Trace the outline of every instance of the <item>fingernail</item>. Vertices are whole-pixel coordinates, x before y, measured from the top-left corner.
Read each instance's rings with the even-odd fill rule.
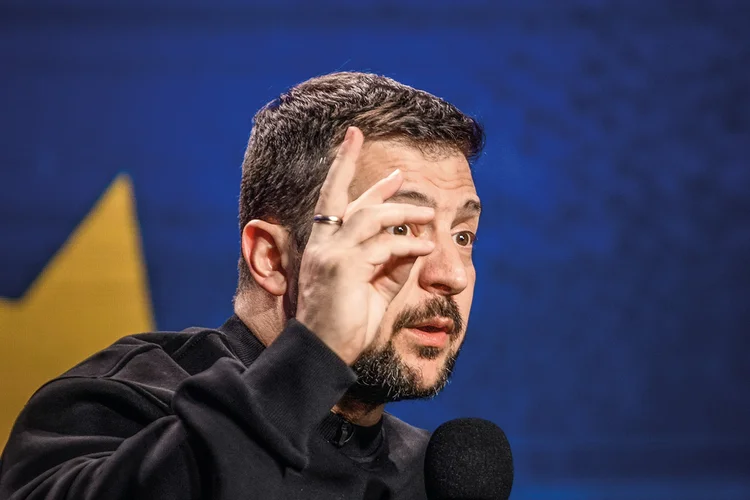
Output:
[[[348,127],[346,132],[344,141],[350,141],[353,134],[353,127]]]
[[[391,178],[393,178],[400,174],[401,170],[397,168],[397,169],[390,173],[388,176],[389,180]]]

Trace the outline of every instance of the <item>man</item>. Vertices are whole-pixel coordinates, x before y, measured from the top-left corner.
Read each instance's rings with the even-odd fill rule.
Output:
[[[384,77],[358,73],[340,73],[309,79],[258,111],[244,160],[240,200],[241,254],[234,316],[217,330],[193,328],[179,333],[160,332],[126,337],[38,390],[19,417],[5,449],[0,474],[0,498],[173,499],[417,499],[425,497],[421,465],[428,434],[384,412],[386,402],[434,396],[446,384],[465,334],[475,279],[471,253],[481,209],[468,163],[481,150],[483,135],[478,124],[444,101]]]

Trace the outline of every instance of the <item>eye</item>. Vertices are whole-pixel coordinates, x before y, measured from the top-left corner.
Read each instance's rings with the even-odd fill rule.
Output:
[[[460,246],[465,247],[471,247],[476,240],[476,235],[470,231],[462,231],[453,235],[454,241]]]
[[[409,226],[405,224],[389,227],[385,230],[388,232],[395,235],[404,236],[412,234],[412,232]]]

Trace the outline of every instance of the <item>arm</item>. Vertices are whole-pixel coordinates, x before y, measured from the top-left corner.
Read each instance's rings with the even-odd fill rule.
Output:
[[[171,411],[130,385],[112,379],[94,378],[60,379],[45,386],[31,400],[18,419],[5,450],[0,480],[0,498],[27,499],[187,499],[209,497],[224,499],[245,497],[277,499],[284,471],[288,468],[301,470],[307,462],[307,442],[313,430],[355,379],[348,366],[302,325],[292,320],[276,341],[247,369],[235,359],[223,358],[206,371],[186,379],[174,394]]]

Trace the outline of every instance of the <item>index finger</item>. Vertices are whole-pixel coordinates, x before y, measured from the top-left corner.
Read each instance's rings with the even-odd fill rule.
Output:
[[[343,217],[349,203],[348,191],[355,173],[355,167],[364,139],[362,132],[356,127],[349,127],[342,143],[339,148],[321,188],[320,194],[315,209],[315,214]]]

